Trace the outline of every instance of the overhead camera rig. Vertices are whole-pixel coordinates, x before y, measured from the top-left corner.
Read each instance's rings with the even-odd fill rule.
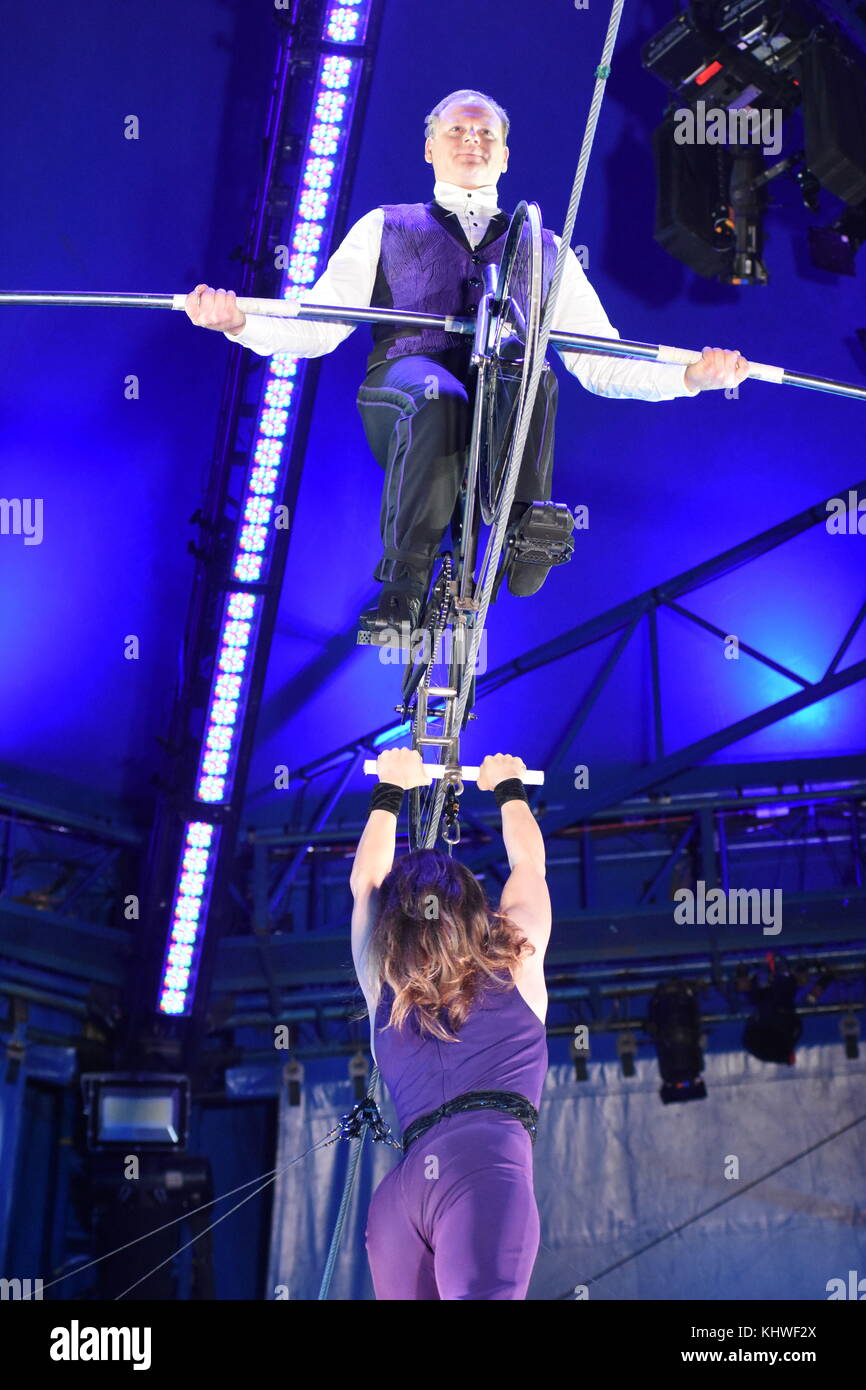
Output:
[[[821,188],[846,204],[830,226],[809,229],[809,245],[815,265],[837,273],[854,274],[854,254],[866,236],[866,71],[862,53],[830,11],[812,0],[714,0],[689,6],[643,46],[642,64],[670,89],[671,101],[652,139],[658,181],[655,236],[660,245],[699,274],[728,283],[765,284],[769,276],[761,256],[767,183],[788,174],[797,184],[806,207],[817,213]],[[767,155],[781,154],[781,129],[799,108],[803,127],[793,152],[768,165]]]

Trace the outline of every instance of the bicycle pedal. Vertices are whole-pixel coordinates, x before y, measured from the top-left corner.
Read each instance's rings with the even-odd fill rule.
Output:
[[[494,599],[504,578],[508,576],[510,593],[529,595],[537,591],[550,568],[565,563],[571,559],[574,551],[573,531],[574,519],[567,505],[549,502],[540,502],[529,505],[521,517],[511,525],[505,542],[500,566],[493,592]],[[529,577],[533,570],[538,571],[536,578]]]
[[[424,641],[423,629],[412,629],[407,622],[399,625],[377,628],[360,627],[356,633],[356,645],[370,646],[404,652],[411,652]]]
[[[358,628],[356,635],[356,646],[368,646],[380,648],[398,648],[399,644],[394,641],[395,634],[393,629],[378,630],[369,628]]]
[[[574,518],[565,504],[535,503],[528,511],[514,529],[507,542],[513,561],[522,564],[554,566],[565,563],[572,557],[574,549],[572,534],[574,527]]]

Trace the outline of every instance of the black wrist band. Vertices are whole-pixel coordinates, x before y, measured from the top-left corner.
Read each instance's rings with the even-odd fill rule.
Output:
[[[528,804],[528,797],[522,781],[518,776],[500,781],[494,788],[494,793],[498,806],[501,808],[505,802],[513,800],[521,800]]]
[[[373,790],[370,801],[369,812],[380,809],[392,812],[395,816],[399,817],[405,792],[403,788],[387,782],[380,782]]]

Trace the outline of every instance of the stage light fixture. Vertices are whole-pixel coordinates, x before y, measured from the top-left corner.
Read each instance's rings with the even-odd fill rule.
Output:
[[[727,150],[720,146],[677,144],[674,138],[675,113],[671,110],[653,134],[652,144],[657,184],[654,238],[667,252],[705,278],[713,278],[731,270],[734,224],[728,198],[731,161]]]
[[[86,1073],[81,1077],[88,1148],[93,1151],[141,1149],[180,1150],[187,1145],[190,1108],[190,1082],[188,1076],[145,1073]]]
[[[636,1066],[637,1040],[635,1034],[631,1032],[617,1034],[616,1043],[617,1051],[620,1061],[623,1077],[633,1077],[636,1073]]]
[[[795,1047],[802,1034],[802,1023],[794,1007],[797,984],[795,977],[785,969],[779,969],[775,960],[771,958],[769,979],[762,984],[756,980],[750,993],[750,998],[755,1007],[744,1028],[743,1043],[747,1051],[759,1060],[792,1066],[795,1059]]]
[[[296,1058],[292,1058],[283,1069],[283,1079],[287,1089],[288,1104],[293,1107],[299,1107],[302,1102],[302,1091],[304,1079],[304,1067]]]
[[[679,14],[641,48],[641,64],[675,93],[680,104],[693,105],[700,99],[709,107],[733,110],[746,105],[790,111],[798,105],[800,97],[797,75],[790,70],[814,28],[814,18],[810,17],[809,7],[780,0],[733,0],[729,3],[700,7],[693,5]]]
[[[642,47],[642,63],[673,92],[676,103],[652,138],[657,177],[655,240],[699,275],[734,284],[767,284],[768,275],[762,257],[764,184],[804,158],[804,168],[794,174],[806,207],[817,213],[820,186],[856,209],[866,198],[866,64],[838,27],[830,27],[820,6],[807,0],[712,0],[690,5]],[[767,142],[734,120],[784,119],[802,105],[806,148],[803,155],[784,158],[766,167]],[[809,230],[810,251],[817,267],[852,275],[856,236],[847,225]],[[710,116],[716,124],[727,119],[726,143],[718,149],[718,168],[703,141],[717,136],[708,126]],[[694,129],[683,145],[670,145],[675,135],[683,139],[682,117],[694,118]]]
[[[583,1082],[588,1080],[588,1063],[591,1053],[588,1030],[586,1025],[576,1025],[570,1045],[570,1050],[575,1070],[575,1080]]]
[[[817,268],[831,273],[852,276],[856,274],[856,253],[866,239],[866,201],[860,207],[846,209],[830,226],[808,228],[807,235],[810,255],[813,265]]]
[[[818,37],[803,53],[798,64],[802,90],[804,139],[807,165],[821,185],[843,202],[853,207],[866,200],[866,65],[835,41]]]
[[[852,1014],[847,1014],[840,1020],[840,1033],[844,1042],[846,1059],[856,1061],[859,1057],[859,1045],[860,1027],[858,1019]]]
[[[673,980],[660,983],[651,995],[646,1030],[655,1043],[662,1083],[659,1093],[664,1104],[679,1103],[706,1098],[706,1087],[701,1075],[704,1064],[700,1026],[700,1014],[695,985],[686,982]]]
[[[766,284],[768,277],[762,257],[766,169],[759,146],[677,143],[673,135],[677,115],[671,109],[653,135],[653,150],[657,179],[657,190],[654,238],[667,251],[704,278],[717,278],[723,283]]]

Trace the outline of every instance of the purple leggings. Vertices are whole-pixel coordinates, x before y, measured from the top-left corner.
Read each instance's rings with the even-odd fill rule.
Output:
[[[376,1189],[369,1209],[366,1244],[377,1300],[524,1300],[539,1245],[540,1225],[533,1187],[531,1139],[518,1120],[502,1112],[465,1112],[443,1119],[414,1141],[407,1153]]]

